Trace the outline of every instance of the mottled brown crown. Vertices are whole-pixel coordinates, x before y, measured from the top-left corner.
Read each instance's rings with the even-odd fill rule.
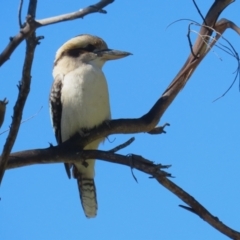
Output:
[[[60,47],[56,53],[56,55],[54,63],[56,64],[56,63],[61,57],[66,55],[74,57],[78,57],[81,52],[92,52],[95,50],[100,50],[109,48],[107,46],[107,45],[101,38],[87,34],[81,34],[83,35],[79,35],[71,39],[65,43]]]

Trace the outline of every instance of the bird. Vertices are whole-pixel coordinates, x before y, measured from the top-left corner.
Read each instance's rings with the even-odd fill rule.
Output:
[[[52,85],[49,100],[51,120],[57,142],[59,144],[63,143],[77,133],[81,134],[98,126],[104,122],[111,119],[108,85],[104,74],[102,70],[103,65],[109,60],[119,59],[132,54],[128,52],[109,49],[105,41],[99,37],[88,34],[81,34],[67,41],[57,50],[54,62],[53,73],[54,80]],[[98,208],[97,199],[96,188],[94,180],[95,170],[94,171],[95,159],[89,159],[82,163],[77,163],[71,164],[65,163],[65,167],[68,177],[71,178],[71,167],[72,169],[72,175],[77,181],[82,208],[87,218],[92,218],[96,216]],[[88,149],[95,150],[104,139],[97,139],[83,148]]]

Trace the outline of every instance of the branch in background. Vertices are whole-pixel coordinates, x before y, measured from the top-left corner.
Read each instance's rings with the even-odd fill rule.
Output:
[[[16,139],[19,129],[21,123],[23,110],[27,99],[28,94],[30,90],[31,78],[31,72],[32,64],[34,57],[34,53],[37,43],[38,45],[38,40],[36,36],[34,31],[26,40],[26,53],[22,73],[22,78],[18,86],[19,92],[17,100],[15,105],[13,114],[12,121],[9,133],[2,151],[0,165],[0,184],[1,184],[7,164],[8,158]],[[30,0],[29,5],[28,14],[35,16],[37,4],[37,0]]]
[[[18,13],[18,17],[19,27],[22,28],[23,28],[23,26],[21,18],[22,16],[21,17],[22,12],[23,0],[20,0],[19,8]]]
[[[28,13],[25,24],[23,24],[24,26],[16,36],[10,38],[10,42],[0,55],[0,66],[2,66],[8,59],[9,61],[10,56],[23,40],[30,36],[36,29],[40,27],[65,21],[68,21],[80,18],[82,18],[87,15],[93,13],[107,13],[103,8],[110,4],[114,2],[114,0],[103,0],[93,5],[91,5],[76,12],[62,15],[58,16],[35,21],[35,14],[36,13],[32,14],[32,7],[34,10],[34,6],[30,7]],[[36,8],[36,3],[35,6]]]
[[[6,110],[6,105],[8,104],[8,100],[5,98],[2,100],[0,100],[0,129],[2,125],[3,124]]]

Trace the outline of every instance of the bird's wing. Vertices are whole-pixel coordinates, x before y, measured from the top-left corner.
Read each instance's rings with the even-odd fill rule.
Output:
[[[50,113],[52,122],[52,126],[53,126],[56,139],[58,144],[61,144],[62,142],[61,131],[61,122],[62,110],[61,95],[62,85],[64,77],[64,75],[60,74],[55,77],[52,87],[49,99],[50,109]],[[70,179],[71,176],[70,169],[70,165],[66,163],[64,163],[67,174]]]
[[[62,109],[61,96],[61,92],[62,86],[63,76],[59,75],[57,75],[54,80],[51,90],[49,101],[50,107],[50,111],[52,123],[54,130],[55,136],[58,144],[62,143],[61,134],[61,121]]]

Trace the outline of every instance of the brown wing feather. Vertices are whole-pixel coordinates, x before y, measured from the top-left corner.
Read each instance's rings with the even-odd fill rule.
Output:
[[[61,123],[62,109],[61,96],[62,84],[64,76],[62,75],[57,75],[54,80],[51,91],[49,99],[50,103],[50,111],[52,120],[52,124],[54,129],[55,136],[58,144],[61,144],[62,142],[61,131]],[[67,174],[69,178],[71,177],[70,168],[69,164],[64,163]]]

